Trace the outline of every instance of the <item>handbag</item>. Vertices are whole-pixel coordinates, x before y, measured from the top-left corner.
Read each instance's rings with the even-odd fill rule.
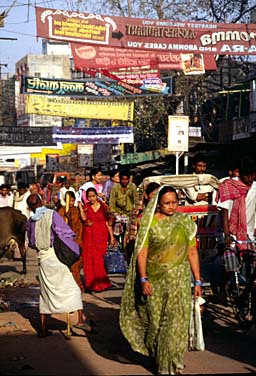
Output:
[[[238,271],[239,267],[239,263],[236,253],[233,249],[228,248],[224,250],[223,258],[224,264],[225,269],[227,272]]]
[[[197,350],[198,351],[204,351],[205,347],[204,339],[203,335],[202,322],[201,318],[200,305],[204,304],[206,300],[201,297],[196,297],[198,298],[192,299],[192,305],[190,321],[189,330],[189,337],[188,350],[191,351]]]
[[[80,250],[80,254],[78,255],[71,250],[58,236],[55,232],[54,234],[54,240],[53,245],[55,252],[56,255],[60,262],[61,262],[70,268],[75,262],[79,260],[81,252],[81,248]]]
[[[115,246],[115,247],[108,246],[107,252],[104,256],[105,267],[107,272],[107,274],[126,274],[127,272],[127,267],[123,252],[121,252],[119,246]]]

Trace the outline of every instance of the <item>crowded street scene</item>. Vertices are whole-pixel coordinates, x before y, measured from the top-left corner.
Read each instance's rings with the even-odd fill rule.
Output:
[[[79,0],[26,1],[6,0],[0,6],[0,339],[0,375],[173,375],[256,374],[256,368],[256,84],[256,5],[254,0],[211,1],[185,0],[155,2],[98,0],[94,2]]]

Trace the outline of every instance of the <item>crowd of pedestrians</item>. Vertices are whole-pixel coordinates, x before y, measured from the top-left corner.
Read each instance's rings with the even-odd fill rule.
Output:
[[[228,176],[219,180],[207,174],[207,162],[203,156],[195,158],[192,165],[193,175],[199,177],[197,184],[192,185],[188,183],[182,188],[177,189],[169,184],[155,181],[140,189],[133,183],[129,170],[116,170],[110,171],[109,178],[104,180],[101,169],[93,168],[90,173],[90,179],[76,190],[67,179],[57,190],[50,181],[43,187],[36,183],[28,187],[20,181],[15,192],[11,191],[8,186],[2,185],[0,191],[0,207],[9,206],[19,210],[28,218],[27,226],[28,244],[39,252],[39,272],[41,291],[39,308],[41,317],[40,337],[49,335],[45,323],[47,314],[79,310],[77,326],[86,330],[91,330],[81,306],[81,291],[98,292],[111,288],[111,282],[105,269],[104,258],[108,247],[118,244],[124,252],[126,260],[129,266],[121,304],[120,317],[120,328],[134,350],[153,358],[158,374],[178,374],[182,372],[184,354],[186,350],[191,301],[191,275],[193,275],[195,297],[201,296],[201,281],[198,251],[196,245],[197,225],[188,215],[177,211],[182,195],[184,205],[214,205],[219,208],[218,225],[220,253],[230,245],[231,239],[255,241],[256,183],[255,165],[248,160],[235,161],[228,169]],[[54,254],[54,235],[57,231],[64,242],[81,256],[70,269],[61,263]],[[245,247],[241,246],[241,258],[244,257],[242,252]],[[76,284],[70,283],[71,278]]]

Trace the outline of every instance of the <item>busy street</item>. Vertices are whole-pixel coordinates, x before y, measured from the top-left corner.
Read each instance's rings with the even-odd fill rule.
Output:
[[[181,375],[256,374],[256,44],[256,0],[147,0],[34,0],[2,0],[0,4],[0,350],[0,375]]]

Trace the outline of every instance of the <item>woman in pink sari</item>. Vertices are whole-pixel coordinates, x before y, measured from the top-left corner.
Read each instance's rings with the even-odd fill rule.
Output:
[[[106,254],[108,239],[110,237],[110,243],[114,244],[114,239],[112,230],[112,226],[109,219],[109,212],[108,207],[105,203],[98,199],[97,193],[95,188],[87,188],[86,195],[88,202],[83,205],[80,205],[81,217],[84,222],[83,229],[83,249],[82,253],[85,285],[86,289],[93,291],[102,291],[110,287],[111,285],[105,269],[104,260],[104,255]]]

